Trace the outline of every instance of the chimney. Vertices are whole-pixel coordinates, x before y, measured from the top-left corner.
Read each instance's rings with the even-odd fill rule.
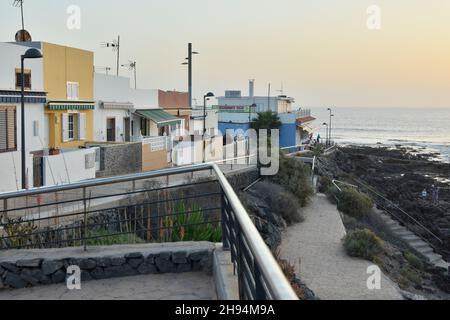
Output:
[[[252,80],[249,80],[249,97],[252,98],[254,97],[254,84],[255,80],[254,79],[250,79]]]

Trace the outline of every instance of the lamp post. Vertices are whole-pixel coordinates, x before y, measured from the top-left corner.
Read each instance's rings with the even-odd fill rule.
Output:
[[[330,108],[326,109],[329,111],[329,129],[328,140],[331,145],[332,133],[332,118],[334,115],[332,113],[332,109]]]
[[[184,59],[188,61],[187,62],[183,62],[182,65],[188,65],[188,82],[189,102],[189,107],[193,108],[192,107],[192,98],[193,94],[192,83],[192,69],[193,55],[199,54],[199,53],[192,50],[192,43],[189,43],[188,46],[188,57]]]
[[[206,135],[206,115],[207,117],[206,110],[206,103],[207,99],[214,97],[214,93],[210,92],[205,95],[204,94],[203,117],[203,161],[205,164],[206,160],[206,143],[205,139]]]
[[[21,55],[21,171],[22,189],[26,189],[26,166],[25,137],[25,110],[24,103],[25,105],[24,99],[25,101],[24,94],[24,82],[25,78],[24,73],[24,59],[35,59],[43,57],[41,52],[35,48],[31,48],[26,51],[24,55]]]
[[[249,126],[250,128],[251,120],[252,120],[251,117],[252,112],[252,108],[255,109],[256,109],[257,106],[254,102],[249,108]]]
[[[324,121],[323,126],[326,126],[326,133],[327,131],[326,138],[326,145],[328,145],[328,131],[329,127],[327,123],[326,124]]]

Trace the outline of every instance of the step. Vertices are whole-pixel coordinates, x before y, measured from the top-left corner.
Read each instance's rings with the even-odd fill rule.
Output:
[[[409,235],[406,235],[400,236],[401,238],[409,243],[410,241],[414,241],[421,240],[419,237],[413,234]]]
[[[418,248],[414,248],[415,250],[419,252],[423,255],[428,256],[426,255],[434,253],[434,249],[428,246],[428,247],[424,248],[426,247]]]
[[[442,256],[438,254],[434,253],[429,253],[425,255],[424,255],[430,263],[434,264],[434,263],[439,261],[442,260]]]
[[[415,234],[410,231],[406,229],[402,230],[400,230],[396,232],[397,235],[403,238],[403,237],[410,236],[414,236],[418,238]]]
[[[408,244],[412,247],[428,246],[430,245],[423,240],[421,239],[417,240],[408,241]]]

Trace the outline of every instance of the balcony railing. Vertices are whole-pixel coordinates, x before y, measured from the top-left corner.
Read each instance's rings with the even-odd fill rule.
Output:
[[[83,246],[86,250],[102,239],[109,239],[119,236],[129,236],[129,241],[162,242],[183,240],[187,233],[207,227],[214,240],[214,235],[222,239],[223,247],[231,252],[231,256],[237,275],[239,286],[239,298],[245,300],[295,300],[297,297],[272,254],[266,245],[228,180],[216,164],[203,164],[196,166],[173,168],[143,173],[87,181],[78,183],[0,194],[0,213],[2,217],[0,224],[0,250],[49,248],[75,246]],[[203,207],[185,205],[198,202],[204,203]],[[195,214],[197,219],[188,219]]]

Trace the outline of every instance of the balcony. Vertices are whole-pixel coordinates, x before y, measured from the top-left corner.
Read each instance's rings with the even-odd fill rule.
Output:
[[[186,273],[186,277],[205,284],[212,283],[213,295],[205,294],[204,299],[279,300],[296,300],[296,296],[280,268],[224,174],[216,164],[203,164],[194,166],[166,169],[143,173],[99,179],[67,185],[0,194],[0,212],[2,216],[0,227],[0,262],[11,267],[5,283],[9,286],[37,286],[32,292],[52,292],[42,285],[56,284],[64,281],[69,266],[79,267],[87,280],[84,285],[103,288],[101,284],[111,278],[117,278],[134,283],[139,280],[147,283],[146,292],[156,292],[164,297],[164,290],[183,290],[172,282],[177,273]],[[30,273],[28,280],[14,281],[23,272]],[[2,299],[9,297],[7,292],[0,291]],[[161,283],[158,287],[151,288],[152,283]],[[38,279],[33,278],[33,274],[40,274]],[[110,292],[115,287],[107,284]],[[17,234],[10,230],[23,230]]]

